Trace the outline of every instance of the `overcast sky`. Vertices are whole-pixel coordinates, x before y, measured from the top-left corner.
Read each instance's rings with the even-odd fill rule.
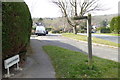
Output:
[[[51,0],[24,0],[27,4],[29,7],[32,17],[43,17],[41,18],[48,17],[52,17],[50,18],[54,17],[58,17],[61,16],[60,10],[59,9],[55,4],[51,3]],[[93,15],[100,15],[113,14],[117,14],[118,12],[118,3],[120,0],[100,0],[100,4],[102,4],[104,8],[108,9],[109,7],[109,10],[103,11],[98,11],[92,14]]]

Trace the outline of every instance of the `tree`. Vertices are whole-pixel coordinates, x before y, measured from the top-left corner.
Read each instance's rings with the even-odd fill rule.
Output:
[[[53,0],[52,2],[58,6],[60,8],[63,15],[67,20],[67,21],[69,24],[69,25],[73,27],[73,33],[76,34],[77,34],[77,28],[76,27],[79,23],[76,21],[71,20],[71,17],[83,16],[87,13],[91,12],[92,11],[97,11],[101,10],[100,4],[98,4],[98,0]]]
[[[38,22],[42,22],[43,20],[43,18],[39,18],[38,21]]]
[[[110,25],[110,29],[112,32],[120,34],[120,22],[119,24],[120,20],[120,16],[116,16],[118,17],[115,17],[111,20]]]

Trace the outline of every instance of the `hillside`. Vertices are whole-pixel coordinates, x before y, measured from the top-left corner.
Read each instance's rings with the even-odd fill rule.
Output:
[[[70,26],[68,25],[66,20],[63,18],[60,17],[56,18],[43,18],[43,22],[41,23],[44,23],[45,27],[48,27],[53,26],[54,28],[58,28],[68,26],[66,27]],[[118,15],[116,14],[112,14],[108,15],[101,15],[93,16],[92,19],[92,23],[95,25],[102,26],[102,22],[105,20],[107,20],[108,23],[110,23],[111,19],[116,16]],[[36,22],[40,19],[38,18],[34,18],[33,21]]]
[[[105,15],[93,16],[92,18],[92,22],[98,24],[100,24],[103,20],[107,19],[109,23],[113,17],[118,16],[118,14],[111,14],[109,15]]]

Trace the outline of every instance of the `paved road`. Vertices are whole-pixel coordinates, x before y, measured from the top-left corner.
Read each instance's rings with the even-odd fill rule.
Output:
[[[63,37],[62,37],[59,35],[49,35],[45,36],[39,36],[34,38],[40,41],[45,45],[54,45],[62,47],[68,49],[76,51],[82,52],[87,54],[88,53],[87,48],[87,43],[74,40]],[[118,49],[106,47],[93,45],[93,55],[104,58],[116,61],[118,61]]]
[[[93,37],[99,38],[110,41],[117,43],[118,43],[120,43],[120,42],[118,42],[118,39],[119,41],[120,39],[120,35],[119,37],[117,36],[106,35],[98,34],[92,34]],[[77,33],[82,35],[86,35],[88,34]]]

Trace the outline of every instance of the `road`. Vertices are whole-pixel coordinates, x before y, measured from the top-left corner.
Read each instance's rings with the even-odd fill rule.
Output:
[[[120,42],[118,42],[118,39],[119,41],[120,39],[120,35],[119,37],[117,36],[106,35],[98,34],[92,34],[92,36],[98,38],[110,41],[117,43],[118,43],[120,43]],[[79,33],[78,34],[82,35],[86,35],[88,34]]]
[[[87,43],[83,42],[70,39],[63,37],[60,35],[53,35],[51,34],[46,36],[42,36],[34,37],[34,38],[40,41],[45,45],[54,45],[62,47],[68,49],[76,51],[82,52],[86,54],[88,53],[87,48],[88,50]],[[112,48],[101,46],[93,45],[93,55],[96,56],[112,60],[117,61],[118,61],[118,49]]]

